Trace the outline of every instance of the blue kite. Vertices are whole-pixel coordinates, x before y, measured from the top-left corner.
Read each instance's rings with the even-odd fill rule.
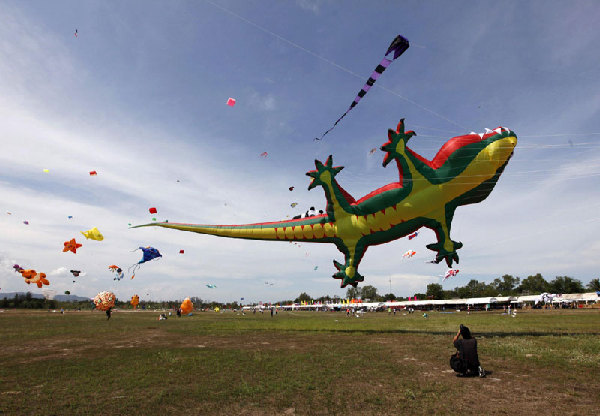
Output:
[[[140,266],[142,264],[148,261],[154,260],[163,257],[158,250],[150,246],[146,247],[141,247],[137,248],[143,251],[143,256],[141,260],[137,263],[130,267],[129,269],[133,268],[133,273],[131,279],[135,278],[135,272]]]

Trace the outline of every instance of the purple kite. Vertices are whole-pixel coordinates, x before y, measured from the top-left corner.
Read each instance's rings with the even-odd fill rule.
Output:
[[[334,124],[329,130],[325,131],[320,138],[316,138],[313,140],[320,140],[331,131],[335,128],[335,127],[347,114],[351,109],[355,107],[358,103],[366,94],[375,82],[391,63],[394,60],[404,53],[409,47],[409,41],[399,34],[391,43],[384,57],[369,78],[348,109]],[[387,58],[393,51],[393,57]]]

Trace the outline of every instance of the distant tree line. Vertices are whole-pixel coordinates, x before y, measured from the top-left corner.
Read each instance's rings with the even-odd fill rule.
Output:
[[[0,308],[17,308],[34,309],[57,308],[57,302],[53,300],[48,300],[44,298],[37,298],[33,297],[31,293],[27,292],[26,294],[15,294],[14,298],[4,298],[0,300]]]
[[[546,292],[555,293],[580,293],[586,290],[593,291],[600,291],[600,279],[596,278],[592,280],[584,287],[581,281],[567,276],[556,276],[552,281],[548,282],[539,273],[522,280],[518,277],[507,275],[494,279],[491,283],[480,282],[475,279],[470,280],[465,286],[455,288],[451,290],[444,290],[441,284],[433,283],[427,285],[426,293],[416,293],[417,298],[422,300],[427,299],[443,300],[443,299],[526,295]],[[68,302],[35,298],[29,292],[25,294],[16,294],[13,299],[6,298],[0,299],[0,308],[56,309],[60,308],[69,309],[94,309],[92,301]],[[409,299],[405,297],[398,297],[391,293],[380,295],[374,286],[368,285],[360,287],[348,287],[345,298],[358,299],[368,302],[403,301]],[[217,307],[224,309],[239,309],[243,304],[236,302],[226,303],[202,300],[198,297],[190,297],[195,309],[213,309]],[[314,298],[304,292],[294,299],[284,300],[274,303],[279,304],[322,302],[340,302],[342,297],[326,295]],[[141,300],[137,309],[172,309],[180,306],[182,300],[168,301],[147,301]],[[123,309],[133,309],[129,300],[117,300],[115,307]]]
[[[507,274],[495,279],[490,283],[480,282],[475,279],[470,280],[465,286],[455,288],[451,290],[444,290],[441,284],[434,283],[428,284],[426,293],[416,293],[417,298],[422,300],[427,299],[441,300],[445,299],[504,296],[519,296],[546,292],[555,293],[580,293],[586,290],[595,291],[600,291],[600,279],[594,279],[584,287],[581,281],[568,276],[557,276],[550,282],[546,281],[541,274],[537,273],[522,280]],[[371,302],[382,302],[390,300],[404,301],[409,298],[398,297],[391,293],[380,295],[374,286],[368,285],[361,287],[348,287],[346,294],[346,298],[360,299]],[[341,300],[339,296],[322,296],[314,299],[306,293],[302,293],[292,301],[296,303],[307,302],[320,302],[325,303],[331,301],[337,302]],[[280,303],[292,303],[291,299]]]

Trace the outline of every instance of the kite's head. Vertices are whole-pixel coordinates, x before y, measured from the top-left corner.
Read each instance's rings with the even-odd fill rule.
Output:
[[[400,160],[405,156],[406,146],[411,137],[416,136],[415,131],[409,131],[405,132],[404,123],[404,119],[401,119],[395,131],[391,129],[388,130],[388,141],[379,148],[386,153],[383,162],[383,166],[386,167],[393,159]]]
[[[435,168],[441,166],[437,171],[447,176],[454,176],[453,183],[458,184],[463,183],[468,185],[472,190],[457,198],[457,202],[461,205],[483,201],[490,194],[512,155],[517,143],[516,134],[510,130],[499,126],[494,130],[488,130],[484,133],[474,133],[454,138],[445,144],[430,164]],[[442,172],[446,169],[447,173]]]

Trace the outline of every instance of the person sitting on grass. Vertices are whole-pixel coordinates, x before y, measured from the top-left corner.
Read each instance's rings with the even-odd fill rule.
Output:
[[[454,338],[453,343],[458,352],[450,357],[450,365],[453,370],[458,373],[457,376],[462,377],[479,375],[479,377],[485,377],[485,370],[481,367],[478,356],[477,347],[477,341],[472,336],[468,327],[461,324],[458,332]]]

